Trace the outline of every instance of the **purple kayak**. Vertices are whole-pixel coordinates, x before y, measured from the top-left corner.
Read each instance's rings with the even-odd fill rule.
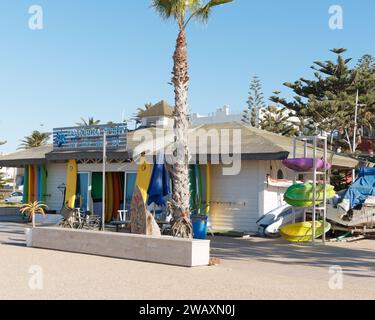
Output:
[[[292,170],[299,172],[305,172],[313,170],[314,164],[314,159],[312,158],[297,158],[295,159],[287,159],[282,161],[283,165]],[[324,170],[324,167],[327,171],[331,168],[331,164],[327,163],[320,159],[316,159],[317,166],[317,170]]]

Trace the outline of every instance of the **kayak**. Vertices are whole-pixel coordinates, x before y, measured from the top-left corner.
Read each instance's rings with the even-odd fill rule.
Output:
[[[281,227],[280,232],[281,236],[286,240],[290,242],[308,242],[313,240],[313,222],[302,222],[304,223],[291,224]],[[329,231],[331,227],[330,223],[326,222],[323,229],[323,221],[316,221],[315,224],[316,230],[316,234],[315,238],[318,238]]]
[[[290,187],[287,191],[284,196],[284,201],[290,205],[296,207],[308,207],[313,206],[313,183],[308,182],[303,184],[296,184]],[[324,199],[324,186],[321,184],[317,184],[316,189],[316,204],[321,204]],[[326,195],[327,199],[332,199],[335,195],[334,187],[330,185],[326,185]]]
[[[279,232],[281,227],[288,224],[292,223],[296,221],[302,221],[304,214],[304,208],[294,208],[289,205],[284,205],[280,207],[273,210],[266,214],[256,222],[258,226],[258,230],[261,235],[266,237],[270,237],[272,238],[280,236]]]
[[[314,167],[314,158],[297,158],[293,159],[287,159],[282,161],[283,165],[292,170],[299,172],[305,172],[312,171]],[[331,168],[331,164],[327,163],[324,161],[320,159],[316,159],[316,162],[317,170],[328,170]]]

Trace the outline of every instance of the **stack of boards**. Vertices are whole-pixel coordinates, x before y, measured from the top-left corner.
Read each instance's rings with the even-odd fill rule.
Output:
[[[28,203],[37,201],[40,202],[45,202],[46,193],[47,187],[47,171],[45,165],[26,165],[24,169],[25,170],[24,177],[23,203]]]
[[[208,214],[210,210],[211,176],[211,166],[202,167],[197,165],[194,165],[189,167],[189,172],[191,199],[190,204],[193,213]],[[106,213],[105,211],[106,222],[110,221],[117,216],[118,212],[121,208],[124,200],[124,173],[108,172],[105,177],[106,185]],[[78,169],[76,161],[72,160],[68,164],[65,201],[68,207],[75,208],[77,199]],[[102,202],[103,180],[103,174],[95,171],[92,175],[92,200],[97,203]],[[137,183],[142,190],[147,190],[151,174],[151,167],[147,166],[145,172],[138,170]],[[205,191],[203,188],[202,175],[205,179]]]
[[[116,172],[107,172],[105,177],[106,185],[106,209],[105,215],[106,223],[117,217],[118,212],[121,208],[124,200],[123,196],[124,192],[124,174]],[[76,204],[77,198],[77,193],[82,193],[78,189],[79,185],[78,178],[78,169],[76,161],[72,160],[68,164],[66,186],[65,202],[70,208],[74,208],[78,205]],[[94,202],[98,203],[103,201],[102,197],[103,189],[103,174],[99,172],[94,172],[92,175],[92,193],[91,195]]]

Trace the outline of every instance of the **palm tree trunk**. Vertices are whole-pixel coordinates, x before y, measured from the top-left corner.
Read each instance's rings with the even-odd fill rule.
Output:
[[[177,161],[172,167],[171,173],[173,185],[173,193],[170,205],[173,217],[172,226],[172,235],[177,237],[188,238],[192,238],[192,228],[190,220],[190,197],[189,184],[188,161],[188,130],[189,126],[188,117],[188,104],[187,100],[189,80],[188,71],[188,65],[187,42],[184,28],[181,27],[176,43],[176,49],[173,57],[174,63],[172,83],[174,84],[175,100],[175,112],[174,116],[175,122],[175,140],[176,144],[175,157],[177,156]]]

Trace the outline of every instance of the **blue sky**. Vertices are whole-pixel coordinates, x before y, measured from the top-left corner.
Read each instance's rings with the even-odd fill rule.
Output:
[[[103,121],[120,121],[123,110],[129,118],[138,107],[147,102],[156,102],[163,99],[173,103],[173,90],[169,84],[173,52],[177,29],[172,22],[163,21],[150,9],[150,0],[0,0],[0,38],[2,42],[0,53],[0,139],[6,139],[8,144],[0,148],[0,152],[10,152],[16,149],[21,138],[35,129],[50,131],[53,127],[70,126],[83,117],[93,116]],[[265,96],[269,97],[274,90],[279,90],[288,98],[291,93],[281,85],[286,81],[293,81],[302,76],[311,76],[310,66],[314,60],[333,58],[328,49],[335,47],[345,47],[349,49],[348,55],[356,59],[366,53],[375,54],[374,32],[375,28],[375,2],[371,0],[314,0],[309,1],[291,0],[280,1],[272,0],[239,0],[217,9],[208,25],[191,24],[188,33],[191,80],[189,100],[192,111],[203,113],[211,112],[225,104],[229,104],[233,112],[240,112],[244,109],[251,78],[256,75],[262,79]],[[334,31],[328,28],[328,8],[333,4],[340,4],[344,10],[344,29]],[[28,28],[29,7],[35,4],[41,5],[44,11],[44,30],[34,32]]]

